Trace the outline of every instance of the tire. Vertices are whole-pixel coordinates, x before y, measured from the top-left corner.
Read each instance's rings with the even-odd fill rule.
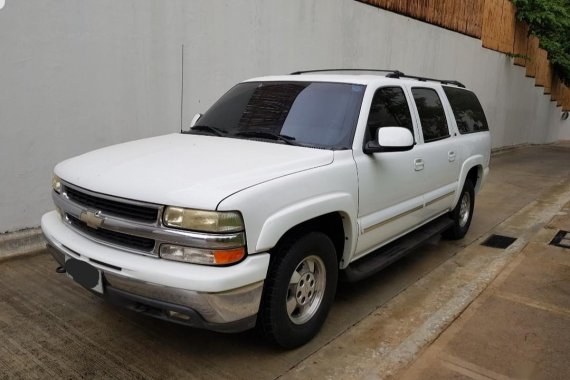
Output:
[[[450,214],[454,224],[447,230],[443,232],[442,236],[447,239],[456,240],[463,238],[467,232],[470,226],[473,214],[475,199],[474,187],[471,181],[467,179],[462,190],[461,196],[455,208]]]
[[[257,321],[257,326],[266,340],[273,344],[289,349],[300,346],[308,342],[318,333],[326,318],[334,299],[338,277],[338,266],[334,244],[328,236],[320,232],[312,232],[287,240],[271,253],[271,262],[266,280]]]

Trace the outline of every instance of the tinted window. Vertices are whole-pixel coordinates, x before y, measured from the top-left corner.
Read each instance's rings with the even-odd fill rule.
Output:
[[[435,90],[427,88],[413,88],[412,91],[419,115],[425,143],[426,142],[435,141],[444,138],[449,137],[449,132],[446,117],[440,98]]]
[[[209,126],[223,131],[225,137],[265,139],[262,135],[254,136],[243,132],[265,132],[292,137],[295,143],[319,147],[342,149],[351,147],[355,127],[365,87],[361,85],[317,82],[250,82],[237,85],[216,102],[199,120],[196,126]]]
[[[443,87],[446,95],[450,103],[460,133],[462,134],[483,131],[488,131],[488,124],[482,107],[476,96],[473,92],[467,90],[451,87]]]
[[[377,129],[389,126],[400,126],[408,129],[413,133],[413,127],[409,107],[403,90],[399,87],[385,87],[377,90],[373,98],[367,124],[367,140],[374,138]]]

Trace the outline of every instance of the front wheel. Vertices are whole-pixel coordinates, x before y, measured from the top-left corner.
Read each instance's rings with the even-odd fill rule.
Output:
[[[257,324],[262,333],[269,341],[285,348],[293,348],[306,343],[317,334],[324,322],[332,304],[336,290],[338,275],[338,267],[334,245],[328,236],[319,232],[313,232],[288,240],[273,252],[262,298]]]
[[[463,238],[467,232],[470,226],[473,214],[475,197],[474,187],[471,181],[467,179],[462,190],[461,196],[455,208],[450,215],[453,221],[453,225],[441,235],[445,238],[455,240]]]

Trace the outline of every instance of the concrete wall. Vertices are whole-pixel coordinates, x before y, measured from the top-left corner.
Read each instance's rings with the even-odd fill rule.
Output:
[[[180,126],[181,44],[185,45],[185,93],[183,123],[187,125],[194,113],[205,110],[215,99],[236,82],[254,76],[285,73],[301,69],[336,67],[393,68],[414,74],[458,79],[479,93],[490,122],[494,147],[526,143],[546,143],[570,135],[568,122],[560,123],[560,112],[531,80],[504,55],[482,48],[478,40],[349,0],[216,0],[170,1],[116,0],[8,0],[0,13],[0,175],[0,232],[36,226],[42,213],[51,209],[50,184],[52,168],[59,161],[92,149],[124,141],[178,131]]]

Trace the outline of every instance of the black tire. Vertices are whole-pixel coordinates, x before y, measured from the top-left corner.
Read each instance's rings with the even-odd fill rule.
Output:
[[[460,198],[456,206],[450,215],[454,223],[449,229],[443,232],[442,236],[447,239],[452,240],[457,240],[463,238],[469,229],[472,219],[475,201],[474,187],[470,179],[466,179]],[[468,210],[468,214],[465,218],[465,215],[462,211],[462,206],[463,202],[468,202],[466,210]]]
[[[326,318],[334,299],[338,277],[338,264],[334,245],[328,236],[320,232],[312,232],[286,240],[272,252],[269,270],[265,283],[257,323],[257,327],[265,338],[271,343],[289,349],[300,346],[308,342],[318,333]],[[294,284],[289,284],[294,278],[299,280]],[[311,262],[314,274],[310,273]],[[288,304],[293,312],[288,311]],[[306,304],[300,305],[301,300]],[[324,285],[322,279],[324,275]]]

